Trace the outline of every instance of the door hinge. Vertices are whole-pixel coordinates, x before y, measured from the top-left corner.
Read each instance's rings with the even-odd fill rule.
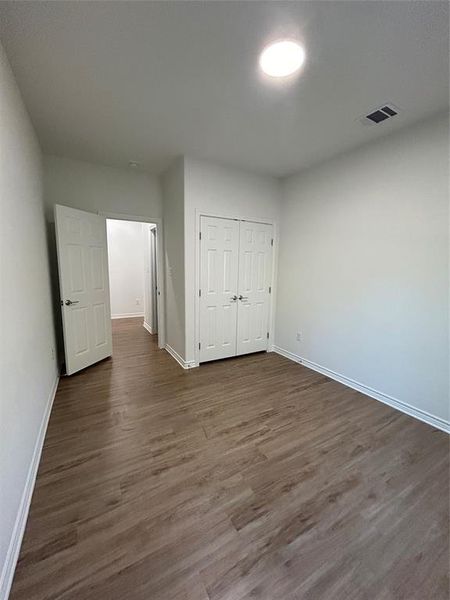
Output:
[[[203,239],[202,238],[202,234],[203,233],[199,232],[199,240]]]
[[[198,344],[199,347],[199,351],[201,348],[201,344],[199,341],[199,346]]]
[[[274,240],[272,237],[271,242],[271,243],[272,248],[274,244]]]
[[[269,286],[269,294],[271,294],[271,286]]]
[[[269,332],[267,332],[267,339],[269,339]]]
[[[201,297],[201,289],[199,289],[199,297]]]

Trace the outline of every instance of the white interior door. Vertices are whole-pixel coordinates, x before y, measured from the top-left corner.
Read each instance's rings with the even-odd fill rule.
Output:
[[[237,333],[237,355],[266,350],[268,345],[268,340],[272,267],[272,226],[268,224],[240,221],[239,259]]]
[[[157,274],[157,265],[156,254],[157,250],[156,237],[156,227],[153,227],[150,232],[151,248],[151,278],[152,310],[152,323],[153,333],[158,333],[158,303]]]
[[[64,341],[65,350],[66,372],[70,375],[92,364],[112,355],[112,340],[107,249],[106,222],[105,217],[83,211],[55,205],[55,221]]]
[[[236,340],[237,292],[239,245],[239,222],[234,220],[210,217],[201,217],[200,231],[200,343],[199,358],[201,362],[229,357],[236,355]]]

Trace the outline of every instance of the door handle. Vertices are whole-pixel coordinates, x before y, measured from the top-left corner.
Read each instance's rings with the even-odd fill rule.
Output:
[[[68,306],[79,303],[79,301],[72,301],[69,299],[65,301],[65,305]]]
[[[235,295],[231,297],[230,300],[230,301],[235,302],[237,301],[238,297],[239,296]]]
[[[239,298],[237,298],[241,301],[243,301],[248,300],[248,297],[242,296],[244,295],[239,295]]]

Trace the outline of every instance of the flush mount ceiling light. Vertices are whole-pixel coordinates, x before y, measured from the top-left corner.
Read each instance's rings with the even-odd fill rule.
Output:
[[[302,46],[291,40],[281,40],[267,46],[261,54],[259,62],[261,68],[264,73],[272,77],[286,77],[298,71],[304,63],[305,57],[305,52]]]

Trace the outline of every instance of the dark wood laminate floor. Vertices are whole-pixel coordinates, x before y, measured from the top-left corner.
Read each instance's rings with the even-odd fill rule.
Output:
[[[275,354],[261,354],[204,365],[199,370],[183,371],[134,318],[114,322],[114,358],[60,382],[48,430],[30,514],[10,600],[118,600],[353,600],[447,600],[449,475],[448,442],[447,435]]]

